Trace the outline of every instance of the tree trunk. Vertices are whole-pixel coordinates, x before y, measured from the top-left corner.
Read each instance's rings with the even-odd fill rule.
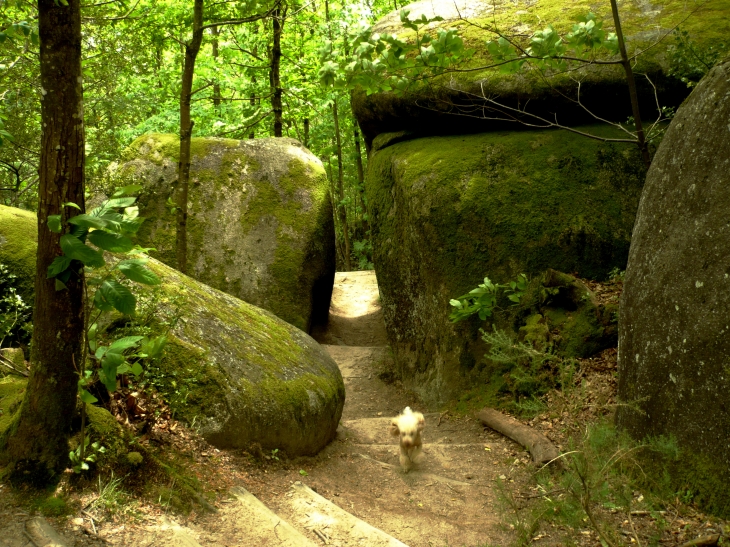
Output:
[[[633,115],[637,133],[638,145],[646,168],[650,168],[651,160],[642,123],[634,74],[628,57],[621,26],[621,23],[616,0],[611,0],[612,11],[622,62],[626,75],[628,84]]]
[[[305,148],[309,148],[310,121],[309,118],[304,118],[303,123],[304,127],[303,131],[304,131],[304,143]]]
[[[350,246],[346,207],[343,202],[345,197],[344,194],[343,168],[341,139],[338,114],[337,102],[335,99],[332,104],[332,109],[335,129],[336,143],[336,149],[338,164],[338,182],[337,186],[338,200],[337,208],[343,234],[344,252],[344,263],[345,271],[351,271]]]
[[[185,44],[185,55],[180,100],[180,147],[178,173],[177,205],[177,220],[176,249],[177,269],[183,273],[187,273],[187,231],[188,209],[188,194],[191,158],[191,141],[194,122],[191,119],[190,109],[195,62],[202,43],[203,33],[203,0],[195,0],[193,18],[193,32],[191,41]]]
[[[280,76],[280,63],[282,54],[281,47],[281,39],[286,9],[282,9],[282,5],[280,1],[273,13],[273,46],[271,60],[271,84],[273,89],[272,102],[272,108],[274,115],[274,137],[282,137],[282,116],[283,112],[282,99],[282,92]]]
[[[353,122],[354,133],[355,155],[358,179],[358,185],[361,208],[362,208],[364,216],[363,223],[363,228],[366,233],[369,229],[365,204],[364,189],[364,172],[362,158],[360,138],[357,126],[357,122]]]
[[[68,6],[56,5],[55,0],[38,0],[40,46],[41,106],[42,138],[39,177],[38,241],[35,286],[34,328],[31,349],[31,372],[18,420],[6,433],[7,437],[0,442],[6,449],[3,460],[11,464],[10,477],[13,482],[42,485],[56,479],[68,463],[68,439],[77,398],[78,369],[82,366],[85,321],[83,299],[84,288],[83,269],[79,266],[68,281],[66,290],[55,291],[55,279],[46,278],[48,265],[61,253],[59,242],[60,235],[50,231],[47,225],[48,215],[61,214],[66,227],[67,215],[74,210],[61,204],[72,202],[84,208],[84,169],[85,161],[81,59],[80,0],[68,0]]]
[[[219,54],[219,38],[220,32],[218,26],[213,26],[211,29],[211,33],[213,37],[212,42],[212,56],[215,62],[217,61]],[[219,81],[218,82],[217,78],[213,86],[213,101],[217,114],[220,115],[221,93],[221,89]]]

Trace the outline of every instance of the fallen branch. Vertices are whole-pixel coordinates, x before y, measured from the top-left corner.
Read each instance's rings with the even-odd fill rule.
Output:
[[[681,545],[680,547],[712,547],[717,546],[720,538],[720,534],[715,534],[713,535],[703,536],[698,538],[694,540],[689,541]]]
[[[12,371],[17,374],[25,377],[29,377],[29,374],[26,372],[16,368],[14,363],[1,354],[0,355],[0,365],[4,366]]]
[[[485,408],[478,413],[477,416],[483,424],[506,436],[520,444],[529,450],[534,463],[539,464],[547,463],[559,457],[560,453],[556,446],[543,435],[533,429],[498,411],[493,409]]]

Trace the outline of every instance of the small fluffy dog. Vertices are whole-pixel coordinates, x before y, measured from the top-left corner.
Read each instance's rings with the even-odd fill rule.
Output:
[[[412,464],[416,464],[420,462],[422,458],[422,443],[421,434],[425,425],[423,413],[411,411],[410,407],[406,407],[400,415],[392,419],[389,431],[391,435],[400,437],[400,462],[401,466],[406,474],[410,469]]]

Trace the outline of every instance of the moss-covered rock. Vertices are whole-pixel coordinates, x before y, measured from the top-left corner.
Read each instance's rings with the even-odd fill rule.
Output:
[[[714,68],[695,89],[672,122],[650,168],[636,218],[620,310],[619,378],[618,397],[626,404],[618,407],[617,424],[636,438],[662,435],[675,437],[683,453],[674,478],[689,482],[685,488],[696,494],[703,505],[726,516],[730,515],[730,452],[727,445],[730,438],[730,360],[729,322],[730,308],[730,146],[730,60]]]
[[[344,383],[338,367],[321,346],[305,333],[272,314],[184,275],[152,258],[149,265],[162,279],[162,284],[151,288],[140,288],[139,314],[144,316],[149,334],[167,334],[169,341],[163,357],[145,373],[162,392],[176,415],[192,424],[211,443],[222,448],[246,447],[255,442],[268,449],[283,449],[290,455],[310,455],[319,451],[334,437],[344,403]],[[11,418],[22,400],[25,380],[9,377],[0,380],[0,432],[11,423]],[[90,424],[100,436],[112,439],[116,434],[116,421],[100,409],[90,407]],[[4,231],[0,224],[0,237],[9,242],[17,234],[26,234],[35,227],[35,217],[22,216],[16,232]],[[110,329],[128,322],[107,319],[99,321]]]
[[[476,50],[476,55],[457,70],[422,84],[414,84],[407,94],[380,93],[368,96],[356,92],[353,107],[368,144],[379,133],[412,130],[424,134],[462,133],[468,130],[484,131],[514,126],[513,122],[497,123],[492,110],[485,115],[492,120],[480,120],[478,105],[485,104],[479,98],[487,96],[511,107],[529,105],[530,112],[558,118],[565,126],[591,122],[588,115],[576,102],[576,79],[582,80],[581,101],[592,111],[606,119],[623,122],[631,114],[625,75],[620,65],[593,65],[545,77],[537,70],[523,70],[516,74],[504,74],[498,69],[477,70],[493,63],[486,50],[485,41],[497,39],[498,35],[490,30],[495,28],[506,35],[529,35],[551,24],[561,33],[569,32],[577,17],[592,11],[604,22],[604,29],[611,32],[614,26],[609,3],[590,0],[563,1],[559,0],[500,1],[482,0],[424,0],[402,7],[411,11],[410,18],[441,16],[445,20],[430,24],[431,29],[458,29],[467,47]],[[670,75],[668,49],[676,43],[670,32],[678,25],[688,32],[698,49],[727,47],[726,37],[730,31],[730,0],[718,0],[690,6],[682,0],[657,0],[650,3],[640,0],[629,0],[619,4],[623,29],[630,54],[646,49],[636,60],[635,72],[651,76],[662,106],[677,107],[688,94],[687,85]],[[654,89],[644,77],[637,79],[642,110],[647,118],[653,117],[656,109]],[[375,27],[378,32],[396,33],[407,40],[413,33],[402,28],[398,10],[380,20]],[[466,116],[454,116],[459,111]]]
[[[34,299],[34,291],[37,238],[36,213],[0,205],[0,262],[8,267],[9,273],[16,275],[16,286],[18,293],[26,303],[33,305]]]
[[[389,339],[404,380],[430,402],[442,401],[456,395],[460,387],[472,380],[484,352],[479,343],[476,325],[449,323],[449,301],[477,286],[485,276],[501,284],[524,272],[533,276],[550,268],[590,278],[605,278],[612,267],[624,268],[644,172],[635,147],[601,143],[563,131],[543,132],[532,131],[426,138],[402,142],[383,148],[371,157],[366,188],[370,211],[375,264]],[[585,354],[584,341],[569,352]],[[571,324],[576,333],[587,325]]]
[[[238,141],[229,139],[195,138],[192,142],[192,157],[189,196],[188,239],[188,273],[200,281],[270,311],[308,333],[313,322],[326,322],[335,270],[334,226],[328,182],[321,162],[298,142],[287,138]],[[175,135],[152,134],[140,137],[125,151],[124,162],[116,173],[117,180],[124,184],[137,182],[145,186],[139,198],[140,214],[147,218],[139,234],[140,244],[155,248],[151,255],[174,267],[176,263],[175,229],[176,217],[167,203],[176,188],[179,140]]]
[[[160,331],[171,327],[168,346],[154,373],[175,414],[193,424],[210,443],[222,448],[246,447],[255,442],[268,449],[280,448],[291,455],[315,454],[334,437],[344,403],[344,384],[338,367],[321,346],[305,333],[270,313],[183,275],[160,262],[151,259],[150,266],[163,280],[163,284],[153,290],[152,301],[156,310],[154,323]]]

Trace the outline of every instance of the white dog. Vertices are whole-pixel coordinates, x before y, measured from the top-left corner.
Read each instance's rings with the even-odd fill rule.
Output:
[[[400,415],[392,419],[390,427],[390,431],[391,435],[400,437],[400,463],[403,469],[406,474],[410,469],[412,464],[418,464],[422,457],[422,443],[421,434],[425,425],[423,413],[411,411],[410,407],[406,407]]]

